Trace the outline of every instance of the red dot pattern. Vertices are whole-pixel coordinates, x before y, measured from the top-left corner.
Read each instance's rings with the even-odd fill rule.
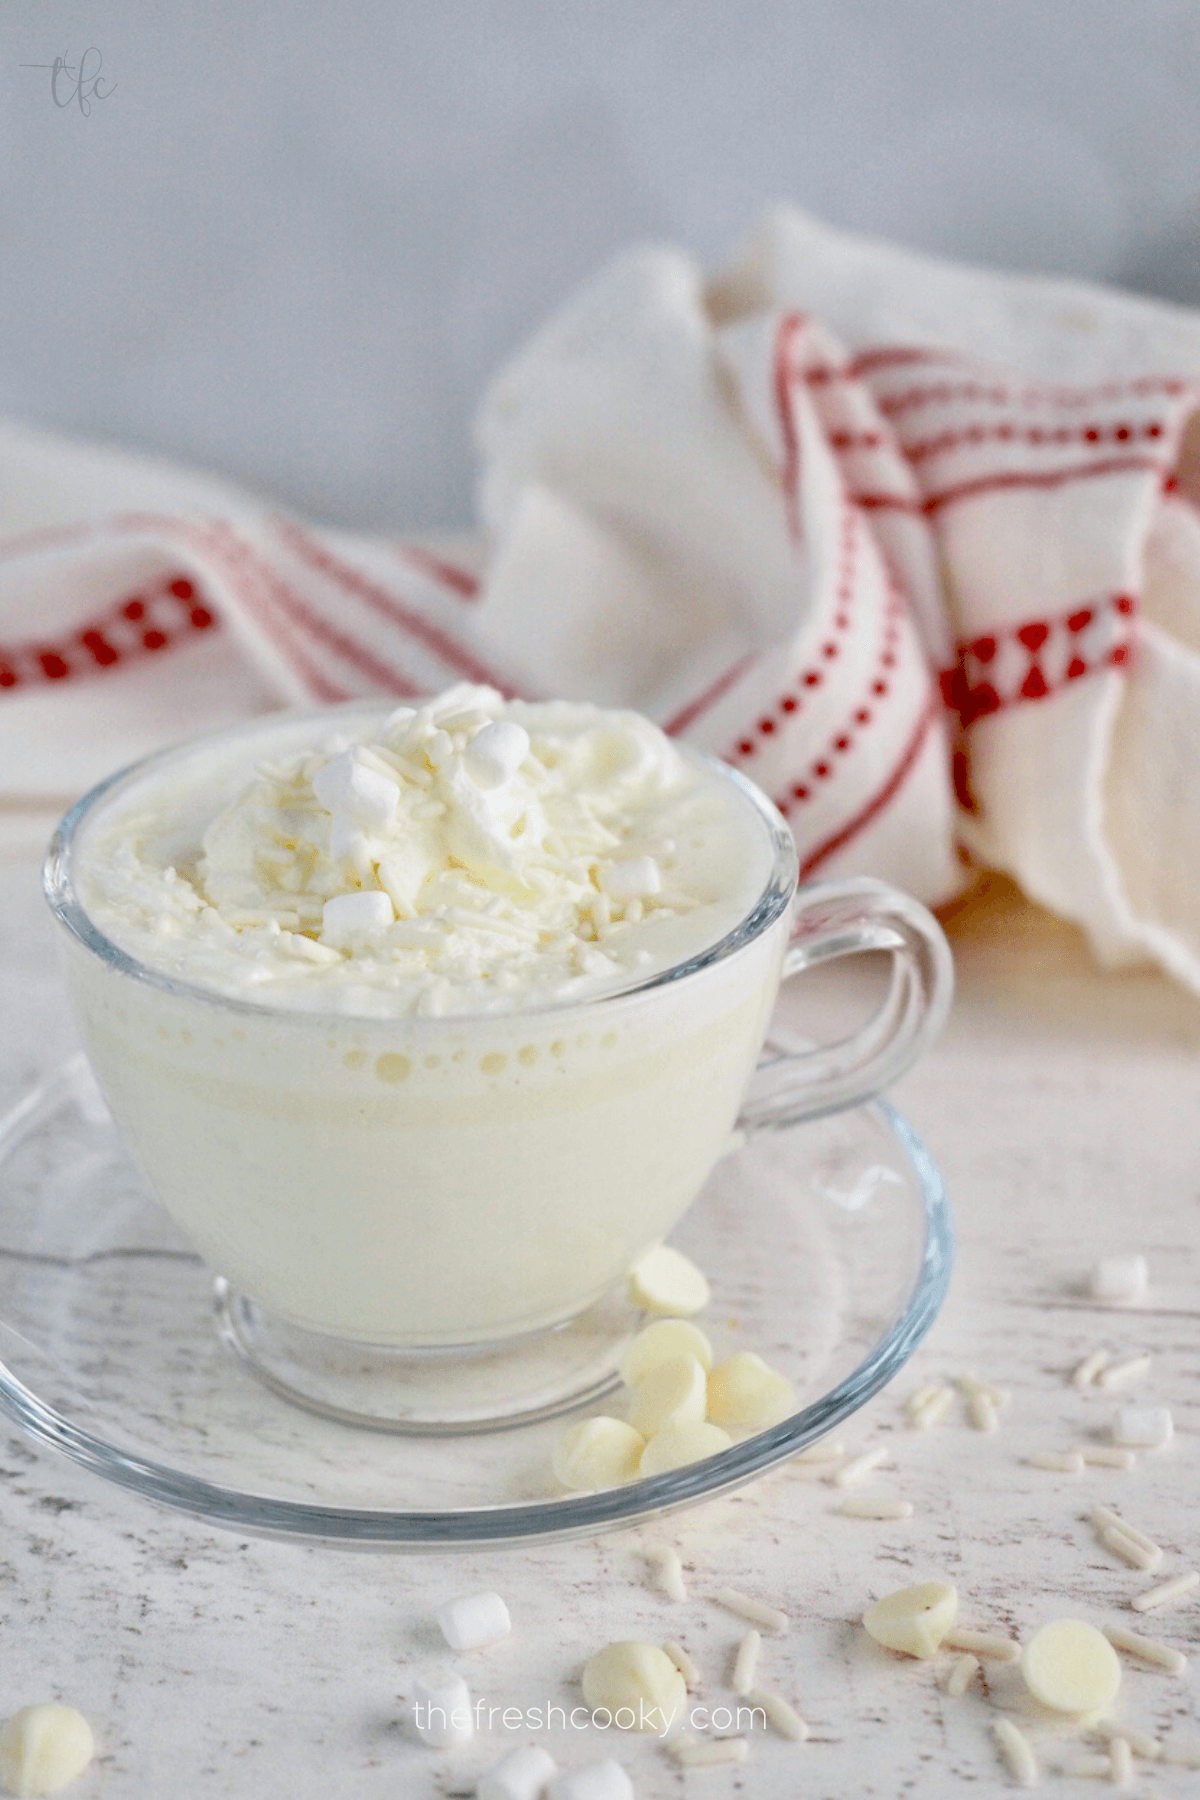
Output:
[[[136,593],[125,595],[79,629],[54,642],[38,641],[0,646],[0,690],[10,690],[90,676],[150,654],[157,654],[218,626],[218,617],[204,602],[191,579],[174,573],[153,584],[140,586]]]
[[[1090,673],[1109,668],[1128,667],[1135,644],[1137,605],[1133,595],[1119,593],[1060,615],[1024,622],[1001,632],[964,640],[957,647],[957,662],[939,675],[942,698],[964,732],[976,721],[1018,703],[1044,700]],[[1022,652],[1019,672],[1004,690],[995,670],[1006,643]],[[1095,626],[1098,638],[1087,655],[1083,653],[1082,634]],[[1057,681],[1047,670],[1062,668]]]

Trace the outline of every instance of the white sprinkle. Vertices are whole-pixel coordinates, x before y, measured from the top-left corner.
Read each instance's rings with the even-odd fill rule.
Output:
[[[1125,1531],[1116,1526],[1106,1526],[1100,1528],[1099,1534],[1104,1545],[1128,1564],[1144,1572],[1150,1572],[1162,1561],[1162,1551],[1158,1547],[1149,1550],[1129,1536]]]
[[[841,1502],[837,1510],[842,1515],[855,1518],[871,1520],[899,1520],[911,1518],[914,1510],[912,1503],[901,1499],[883,1496],[849,1495]]]
[[[971,1653],[977,1656],[1005,1663],[1016,1662],[1021,1656],[1021,1647],[1016,1641],[1001,1636],[957,1627],[946,1633],[942,1641],[945,1647]]]
[[[1126,1472],[1132,1469],[1136,1462],[1135,1453],[1129,1449],[1103,1445],[1082,1445],[1078,1451],[1086,1466],[1107,1467]]]
[[[1096,1349],[1076,1367],[1071,1376],[1071,1382],[1078,1389],[1084,1389],[1093,1384],[1100,1373],[1111,1363],[1111,1354],[1106,1349]]]
[[[1008,1391],[993,1384],[982,1380],[969,1371],[957,1377],[957,1384],[961,1392],[969,1399],[982,1396],[989,1400],[994,1407],[1001,1408],[1008,1403],[1010,1396]]]
[[[1170,1765],[1192,1769],[1200,1769],[1200,1743],[1186,1743],[1175,1745],[1168,1741],[1162,1748],[1162,1760]]]
[[[971,1654],[964,1654],[957,1657],[951,1668],[945,1686],[945,1692],[952,1697],[961,1697],[980,1667],[979,1659]]]
[[[770,1634],[783,1635],[788,1631],[790,1620],[786,1613],[770,1607],[754,1598],[730,1587],[723,1587],[713,1595],[713,1599],[719,1604]]]
[[[1034,1451],[1024,1459],[1029,1466],[1048,1471],[1069,1474],[1079,1474],[1083,1472],[1084,1460],[1080,1452],[1073,1450],[1068,1452],[1048,1451]]]
[[[1148,1285],[1148,1269],[1145,1257],[1139,1254],[1135,1256],[1102,1258],[1093,1269],[1090,1280],[1090,1290],[1094,1298],[1112,1303],[1129,1303],[1142,1297]]]
[[[1152,1367],[1153,1359],[1149,1353],[1142,1353],[1120,1363],[1112,1364],[1101,1371],[1098,1375],[1096,1385],[1105,1390],[1126,1386],[1141,1378]]]
[[[1022,1786],[1030,1787],[1036,1784],[1038,1777],[1038,1765],[1032,1746],[1017,1726],[1007,1719],[1001,1719],[993,1722],[992,1729],[1014,1779]]]
[[[1112,1760],[1109,1755],[1101,1753],[1092,1753],[1079,1756],[1062,1764],[1057,1772],[1067,1777],[1096,1778],[1105,1778],[1110,1775]]]
[[[1190,1570],[1131,1599],[1129,1604],[1134,1610],[1145,1612],[1171,1605],[1193,1591],[1200,1583],[1200,1571]]]
[[[702,1677],[700,1669],[686,1649],[675,1641],[664,1641],[662,1648],[682,1675],[689,1691],[693,1691],[701,1685]]]
[[[684,1767],[706,1767],[746,1762],[748,1754],[748,1744],[745,1738],[731,1737],[700,1740],[682,1738],[675,1740],[672,1749],[676,1760]]]
[[[745,1696],[753,1686],[761,1644],[761,1637],[758,1631],[752,1629],[741,1640],[737,1649],[731,1681],[731,1686],[735,1694]]]
[[[927,1383],[909,1396],[905,1403],[905,1409],[911,1417],[915,1417],[940,1390],[938,1383]]]
[[[889,1460],[889,1452],[886,1446],[880,1445],[847,1461],[832,1477],[834,1485],[846,1487],[855,1484]]]
[[[845,1454],[844,1443],[840,1440],[825,1437],[797,1454],[793,1461],[802,1464],[826,1463],[842,1459]]]
[[[980,1391],[970,1396],[968,1402],[968,1417],[975,1430],[990,1434],[996,1430],[999,1422],[995,1404],[987,1393]]]
[[[912,1413],[913,1423],[918,1430],[928,1430],[940,1423],[950,1409],[954,1399],[953,1390],[946,1385],[934,1389],[924,1404]]]
[[[765,1712],[768,1722],[784,1737],[795,1742],[805,1741],[809,1735],[808,1726],[786,1699],[776,1693],[756,1687],[749,1690],[745,1697],[752,1708],[760,1708]]]
[[[1101,1720],[1094,1727],[1095,1731],[1107,1740],[1120,1737],[1127,1741],[1133,1754],[1145,1760],[1158,1760],[1162,1754],[1162,1747],[1157,1740],[1135,1728],[1112,1720]]]
[[[1174,1429],[1172,1415],[1168,1407],[1148,1407],[1126,1406],[1119,1409],[1111,1427],[1114,1440],[1121,1445],[1149,1449],[1162,1449],[1171,1441]]]
[[[1100,1505],[1096,1505],[1091,1508],[1089,1516],[1093,1524],[1097,1527],[1110,1526],[1122,1532],[1126,1537],[1150,1552],[1159,1551],[1159,1547],[1154,1540],[1110,1509]]]
[[[1173,1648],[1130,1631],[1118,1625],[1106,1625],[1102,1627],[1104,1634],[1115,1647],[1176,1675],[1182,1674],[1187,1666],[1187,1656]]]
[[[1111,1741],[1110,1752],[1111,1763],[1110,1778],[1114,1785],[1123,1786],[1128,1785],[1132,1778],[1132,1754],[1129,1742],[1123,1737],[1116,1737]]]
[[[508,1635],[511,1630],[511,1620],[506,1604],[498,1594],[489,1592],[458,1596],[437,1609],[435,1616],[450,1648],[456,1651],[475,1649]]]
[[[659,1587],[672,1601],[681,1602],[687,1601],[687,1592],[679,1554],[672,1548],[664,1546],[649,1548],[646,1554],[657,1574]]]

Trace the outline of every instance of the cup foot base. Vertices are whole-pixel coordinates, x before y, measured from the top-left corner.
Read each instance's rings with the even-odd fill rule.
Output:
[[[466,1436],[524,1426],[594,1403],[620,1386],[618,1366],[622,1352],[641,1322],[621,1293],[608,1296],[564,1324],[517,1338],[482,1344],[419,1349],[397,1349],[328,1336],[282,1321],[217,1277],[212,1295],[217,1332],[226,1347],[276,1394],[311,1412],[356,1426],[415,1436]]]

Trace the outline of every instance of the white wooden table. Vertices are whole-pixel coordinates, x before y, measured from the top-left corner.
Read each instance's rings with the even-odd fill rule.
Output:
[[[918,1579],[942,1575],[960,1587],[963,1622],[1023,1635],[1057,1615],[1140,1624],[1126,1601],[1151,1581],[1104,1551],[1084,1516],[1092,1500],[1114,1505],[1166,1546],[1163,1575],[1200,1562],[1200,1007],[1153,974],[1100,975],[1074,932],[1025,907],[998,882],[960,907],[950,926],[958,957],[959,997],[946,1038],[895,1094],[942,1165],[955,1214],[959,1257],[948,1305],[905,1377],[855,1421],[854,1447],[886,1441],[897,1465],[888,1486],[916,1504],[910,1522],[870,1523],[836,1516],[831,1490],[792,1465],[745,1491],[669,1521],[661,1530],[518,1552],[419,1559],[263,1543],[205,1529],[125,1497],[0,1427],[0,1713],[53,1696],[80,1707],[96,1727],[99,1757],[72,1793],[111,1800],[230,1795],[252,1800],[377,1800],[468,1793],[477,1774],[523,1737],[499,1729],[454,1755],[423,1749],[401,1723],[413,1667],[440,1651],[430,1609],[455,1592],[495,1586],[512,1605],[513,1636],[470,1659],[475,1689],[498,1706],[578,1705],[580,1664],[599,1645],[617,1637],[679,1638],[705,1671],[704,1701],[723,1705],[739,1624],[703,1596],[723,1583],[754,1591],[791,1612],[791,1634],[765,1644],[761,1679],[791,1698],[813,1729],[803,1746],[756,1731],[748,1765],[682,1773],[652,1740],[561,1728],[545,1740],[563,1765],[612,1753],[626,1763],[640,1797],[745,1794],[760,1800],[1009,1791],[988,1725],[998,1714],[978,1687],[954,1701],[937,1688],[937,1666],[898,1660],[869,1643],[856,1620],[871,1597]],[[74,1045],[32,863],[0,868],[0,1106],[59,1063]],[[1096,1344],[1155,1353],[1153,1372],[1136,1393],[1172,1405],[1179,1435],[1168,1451],[1142,1457],[1133,1472],[1054,1476],[1025,1465],[1028,1451],[1073,1444],[1109,1416],[1114,1399],[1073,1390],[1065,1374]],[[908,1427],[900,1402],[917,1384],[972,1369],[1012,1389],[998,1433],[973,1432],[957,1404],[946,1424],[924,1434]],[[1121,1704],[1128,1722],[1176,1740],[1200,1741],[1195,1679],[1128,1669]],[[1099,1254],[1142,1250],[1150,1262],[1153,1291],[1137,1312],[1101,1311],[1076,1292]],[[691,1585],[688,1603],[670,1603],[648,1583],[644,1544],[677,1544]],[[1141,1630],[1186,1649],[1200,1638],[1200,1600],[1141,1622]],[[1175,1796],[1198,1791],[1200,1776],[1179,1767],[1137,1765],[1136,1792]],[[1001,1700],[1013,1690],[999,1673],[989,1685]],[[1088,1791],[1044,1773],[1043,1786]]]

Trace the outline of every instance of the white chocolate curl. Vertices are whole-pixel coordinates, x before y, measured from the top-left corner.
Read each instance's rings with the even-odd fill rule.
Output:
[[[57,1702],[27,1706],[11,1716],[0,1733],[0,1777],[7,1792],[17,1796],[43,1796],[57,1793],[84,1771],[94,1755],[94,1739],[88,1723],[78,1711]]]
[[[617,1641],[598,1652],[587,1662],[582,1675],[583,1696],[592,1710],[607,1709],[618,1728],[655,1732],[661,1736],[683,1713],[688,1698],[684,1678],[670,1657],[659,1646],[637,1641]]]

